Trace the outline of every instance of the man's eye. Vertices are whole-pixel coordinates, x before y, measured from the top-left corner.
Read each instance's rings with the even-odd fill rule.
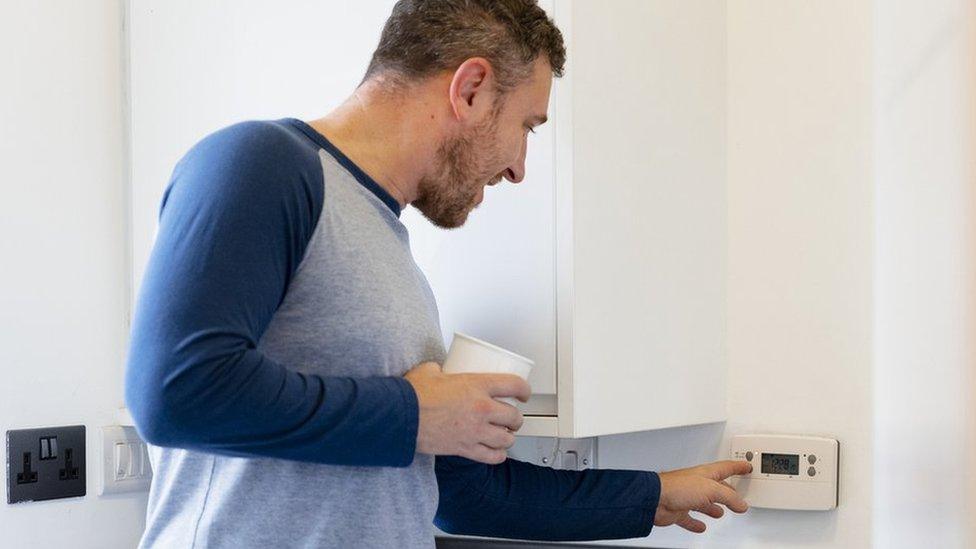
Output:
[[[535,132],[534,128],[530,127],[526,127],[527,131],[534,134]]]

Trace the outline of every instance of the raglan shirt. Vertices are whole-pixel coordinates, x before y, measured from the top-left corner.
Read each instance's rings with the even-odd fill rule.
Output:
[[[494,467],[460,458],[416,453],[419,403],[403,374],[424,361],[442,362],[445,352],[434,295],[410,253],[408,229],[399,221],[400,204],[320,133],[297,119],[240,123],[216,132],[193,147],[177,165],[163,199],[157,234],[134,317],[125,383],[126,401],[141,435],[148,441],[154,475],[141,547],[433,547],[433,522],[448,532],[527,539],[576,540],[647,536],[661,490],[656,473],[632,471],[557,471],[511,460]]]

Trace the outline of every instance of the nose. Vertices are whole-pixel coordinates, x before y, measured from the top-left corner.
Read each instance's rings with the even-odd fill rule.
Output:
[[[508,168],[505,172],[504,176],[506,180],[510,181],[512,183],[520,183],[524,178],[524,171],[518,173],[512,168]]]
[[[523,139],[521,150],[518,159],[504,171],[504,178],[513,183],[519,183],[524,179],[525,173],[526,142]]]

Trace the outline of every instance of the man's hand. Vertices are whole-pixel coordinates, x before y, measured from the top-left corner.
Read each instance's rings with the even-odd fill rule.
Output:
[[[666,526],[677,524],[690,532],[701,533],[707,529],[705,523],[690,516],[688,511],[698,511],[714,518],[722,518],[724,511],[719,503],[738,513],[745,513],[749,506],[725,480],[731,475],[744,475],[752,472],[752,465],[744,461],[721,461],[690,468],[660,473],[661,491],[659,503],[654,521],[654,526]]]
[[[521,412],[513,406],[497,401],[494,397],[514,397],[524,402],[531,396],[531,389],[527,382],[516,375],[504,374],[444,374],[438,364],[428,361],[409,371],[405,376],[416,392],[420,408],[417,448],[417,452],[438,455],[457,455],[487,464],[498,464],[506,459],[506,450],[514,444],[515,439],[512,433],[522,426],[523,418]]]

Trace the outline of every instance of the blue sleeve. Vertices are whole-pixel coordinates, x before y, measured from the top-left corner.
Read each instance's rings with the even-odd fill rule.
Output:
[[[645,537],[651,532],[660,494],[660,478],[654,472],[591,469],[577,472],[556,470],[510,459],[499,465],[486,465],[458,457],[437,456],[436,469],[440,498],[435,524],[446,533],[530,540],[575,541]]]
[[[282,300],[316,226],[324,198],[321,166],[316,152],[279,122],[250,122],[229,127],[200,141],[179,163],[163,199],[157,236],[143,281],[132,328],[125,383],[125,399],[141,435],[150,443],[234,456],[262,456],[330,464],[392,466],[408,466],[414,458],[418,421],[416,393],[405,379],[390,377],[359,378],[322,376],[300,373],[263,355],[256,346]]]

